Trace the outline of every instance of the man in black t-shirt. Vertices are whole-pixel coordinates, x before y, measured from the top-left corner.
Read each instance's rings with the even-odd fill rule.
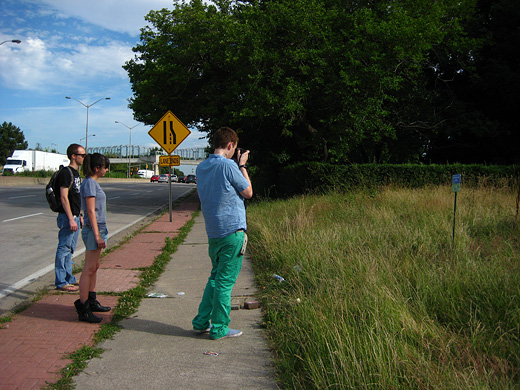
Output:
[[[67,155],[70,161],[70,165],[61,169],[57,177],[55,192],[59,197],[61,205],[57,219],[57,223],[59,230],[58,238],[59,240],[55,260],[55,284],[57,289],[69,292],[78,290],[77,282],[75,277],[72,273],[72,256],[76,248],[78,238],[83,219],[81,215],[80,192],[80,178],[78,170],[86,155],[85,150],[80,144],[71,144],[67,149]]]

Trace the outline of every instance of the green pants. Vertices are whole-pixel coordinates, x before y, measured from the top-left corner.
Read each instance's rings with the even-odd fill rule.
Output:
[[[209,328],[211,322],[210,338],[217,339],[226,335],[229,329],[231,305],[231,292],[241,269],[243,256],[239,254],[244,240],[244,232],[240,231],[232,234],[226,237],[217,239],[209,239],[209,254],[212,264],[212,270],[206,286],[204,292],[198,311],[198,315],[192,321],[193,328],[200,330]]]

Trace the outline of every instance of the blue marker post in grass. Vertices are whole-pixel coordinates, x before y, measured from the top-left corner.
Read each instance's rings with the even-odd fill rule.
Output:
[[[461,188],[461,174],[456,174],[452,176],[452,190],[455,194],[454,203],[454,207],[453,226],[452,245],[454,245],[455,232],[456,216],[457,197],[457,193],[460,192]]]

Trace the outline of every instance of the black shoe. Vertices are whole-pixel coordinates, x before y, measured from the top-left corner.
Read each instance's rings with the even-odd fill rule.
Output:
[[[106,306],[102,306],[96,298],[96,292],[89,292],[89,296],[88,299],[90,310],[93,312],[107,312],[111,310],[111,307]]]
[[[74,303],[76,310],[78,314],[78,319],[79,321],[83,321],[91,323],[98,323],[102,321],[102,318],[100,317],[95,316],[90,309],[88,300],[83,305],[80,300],[81,299],[77,299]]]

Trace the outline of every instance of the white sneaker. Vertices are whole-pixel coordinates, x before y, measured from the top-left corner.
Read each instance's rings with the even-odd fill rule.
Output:
[[[218,339],[218,340],[226,338],[237,337],[241,336],[244,333],[240,330],[232,329],[229,329],[228,333],[224,336]]]
[[[201,329],[195,329],[194,327],[193,331],[198,335],[201,335],[205,333],[209,333],[210,329],[211,328]]]

